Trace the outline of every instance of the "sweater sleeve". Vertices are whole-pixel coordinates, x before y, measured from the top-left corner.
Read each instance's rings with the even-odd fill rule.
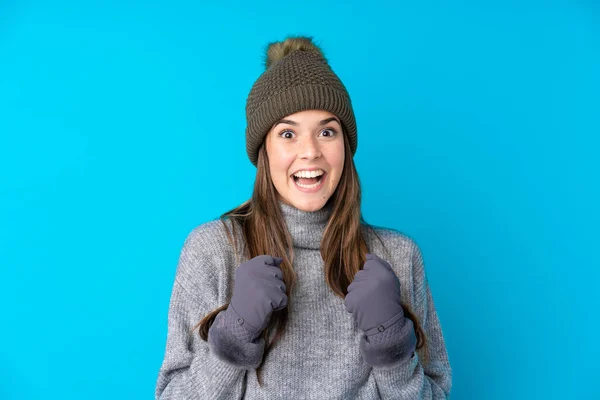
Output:
[[[398,332],[387,343],[387,354],[396,353],[400,355],[398,359],[384,366],[373,367],[373,373],[382,399],[431,399],[436,400],[449,398],[452,382],[452,372],[439,319],[435,307],[431,291],[427,281],[422,255],[418,245],[414,242],[411,258],[416,290],[416,306],[413,310],[425,333],[429,352],[429,362],[422,362],[420,349],[413,353],[405,350],[414,344],[412,335],[407,335],[406,328],[414,329],[412,322],[407,318],[403,328],[394,330]],[[383,349],[386,343],[379,343],[375,345]],[[362,345],[368,348],[369,344],[363,341]]]
[[[208,226],[216,226],[211,224],[195,228],[187,237],[181,251],[169,305],[166,347],[163,361],[159,371],[155,391],[155,399],[242,399],[245,389],[246,370],[224,360],[212,351],[209,344],[200,337],[197,328],[194,332],[190,331],[202,318],[221,304],[218,304],[218,273],[214,270],[220,264],[214,261],[221,247],[214,239],[214,231],[208,231]]]

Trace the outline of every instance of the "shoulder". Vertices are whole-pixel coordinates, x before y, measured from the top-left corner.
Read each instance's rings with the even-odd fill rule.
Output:
[[[407,289],[402,292],[403,301],[413,304],[420,301],[422,294],[422,283],[425,271],[424,271],[421,260],[421,252],[418,244],[415,238],[400,230],[388,227],[377,226],[372,224],[368,226],[363,226],[364,232],[364,236],[370,252],[375,254],[389,263],[400,280],[402,287]]]
[[[229,250],[230,245],[229,236],[233,237],[233,221],[229,219],[222,220],[217,218],[198,225],[191,230],[187,235],[184,242],[184,246],[199,251],[206,253],[224,251]],[[239,225],[235,227],[239,229]]]
[[[176,279],[180,285],[184,286],[187,291],[194,293],[202,293],[213,298],[219,298],[221,282],[228,280],[232,269],[235,265],[235,252],[230,237],[233,242],[234,233],[232,220],[215,219],[196,226],[188,232],[183,242],[179,257],[176,274]],[[240,233],[239,224],[235,233],[238,237],[238,247]]]
[[[406,233],[394,228],[378,226],[370,224],[368,225],[363,225],[363,231],[368,245],[375,251],[383,246],[389,250],[393,250],[397,256],[401,256],[409,259],[418,246],[416,240],[411,236]]]

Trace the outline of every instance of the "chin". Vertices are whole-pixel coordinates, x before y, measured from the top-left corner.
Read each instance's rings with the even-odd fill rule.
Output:
[[[323,208],[327,202],[329,198],[323,199],[314,199],[310,200],[304,199],[296,199],[292,200],[291,204],[298,209],[304,211],[308,212],[312,212],[317,211]]]

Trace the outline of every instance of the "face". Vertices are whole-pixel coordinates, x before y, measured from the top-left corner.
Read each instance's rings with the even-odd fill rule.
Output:
[[[284,117],[272,127],[265,138],[265,142],[271,176],[279,198],[286,203],[304,211],[316,211],[322,208],[334,192],[339,182],[342,173],[344,162],[344,139],[340,120],[332,113],[322,110],[306,110]],[[310,179],[306,178],[298,179],[293,176],[296,172],[316,168],[324,172],[322,176]],[[315,187],[314,182],[318,182]]]

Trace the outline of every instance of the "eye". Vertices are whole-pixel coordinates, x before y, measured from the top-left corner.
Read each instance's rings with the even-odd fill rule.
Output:
[[[334,128],[327,128],[322,131],[322,132],[326,132],[328,131],[331,133],[326,137],[332,137],[337,135],[337,130]]]
[[[292,131],[288,130],[284,130],[277,135],[280,137],[282,137],[283,134],[288,133],[293,133]]]
[[[333,128],[334,127],[330,127],[325,129],[320,133],[327,132],[329,132],[330,133],[323,136],[327,137],[333,137],[337,135],[338,133],[337,129]],[[294,134],[293,131],[289,130],[290,129],[285,129],[278,134],[278,137],[283,137],[283,135],[287,133]],[[288,136],[284,138],[292,138]]]

